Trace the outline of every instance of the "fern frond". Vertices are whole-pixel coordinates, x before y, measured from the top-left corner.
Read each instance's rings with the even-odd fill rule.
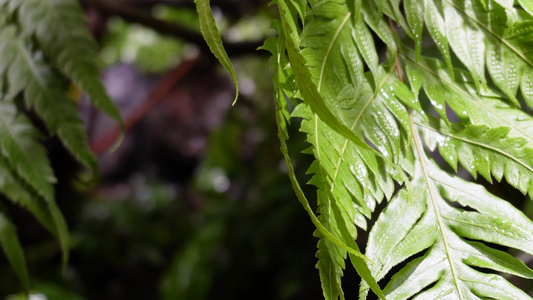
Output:
[[[370,286],[378,295],[383,296],[380,288],[371,276],[368,268],[362,260],[362,255],[352,236],[344,225],[342,232],[335,230],[339,226],[331,226],[332,219],[324,212],[322,216],[316,217],[310,206],[297,181],[288,151],[286,140],[289,139],[287,128],[287,123],[290,119],[286,102],[286,94],[292,94],[294,88],[289,69],[284,68],[288,63],[286,55],[285,40],[285,34],[277,38],[270,38],[265,43],[264,49],[272,52],[271,65],[275,71],[273,78],[276,98],[276,116],[278,128],[278,134],[281,144],[281,150],[287,164],[291,181],[300,201],[310,216],[312,221],[317,227],[315,235],[321,239],[317,256],[319,260],[317,267],[320,271],[321,280],[324,291],[324,298],[329,299],[336,299],[342,292],[340,281],[344,267],[344,261],[347,251],[354,266],[361,276],[370,282]],[[281,24],[274,22],[273,27],[280,31],[283,30]],[[340,215],[337,208],[333,214]],[[348,242],[347,247],[342,241]],[[322,197],[319,199],[328,199]],[[323,247],[320,245],[328,245]]]
[[[478,91],[486,87],[485,68],[494,83],[506,96],[507,100],[515,105],[519,105],[517,94],[519,87],[527,103],[532,108],[531,79],[531,70],[533,66],[533,56],[531,56],[531,38],[521,38],[527,31],[517,29],[524,23],[530,22],[522,19],[516,8],[503,1],[488,0],[484,6],[480,1],[471,1],[467,0],[455,1],[448,0],[440,1],[426,0],[426,21],[430,34],[450,68],[450,56],[448,48],[448,44],[459,59],[470,72]]]
[[[52,184],[56,182],[55,178],[45,151],[44,147],[38,143],[39,134],[33,127],[28,119],[23,115],[18,115],[14,103],[5,100],[0,103],[0,144],[1,154],[8,162],[11,168],[45,199],[53,200],[54,196],[53,188]]]
[[[18,115],[14,103],[4,99],[0,104],[0,145],[2,160],[7,162],[6,164],[2,163],[6,169],[10,169],[26,183],[34,192],[37,196],[35,198],[42,197],[48,205],[46,210],[33,203],[26,205],[33,208],[30,210],[43,219],[49,216],[54,220],[52,224],[47,221],[43,222],[58,238],[62,246],[65,262],[68,256],[68,233],[65,222],[62,216],[56,206],[54,198],[54,193],[52,184],[56,181],[49,163],[44,147],[38,143],[39,134],[33,127],[28,119],[23,115]],[[8,197],[13,195],[9,195],[16,190],[15,184],[4,177],[2,184]],[[4,175],[6,174],[7,170],[3,170]]]
[[[80,162],[92,172],[92,182],[98,181],[98,168],[95,156],[89,148],[85,131],[77,110],[75,103],[68,98],[65,85],[51,69],[47,67],[41,58],[27,49],[23,40],[16,35],[15,27],[10,27],[0,32],[0,56],[10,58],[7,76],[8,90],[8,97],[13,97],[22,91],[28,107],[32,107],[42,119],[51,133],[58,136],[62,143],[74,156]],[[53,195],[49,194],[46,199],[52,199]]]
[[[286,96],[297,106],[291,116],[303,118],[300,129],[306,134],[310,148],[304,151],[315,158],[308,171],[312,176],[310,183],[317,187],[318,223],[336,238],[348,245],[356,239],[358,227],[366,230],[378,204],[385,199],[390,201],[372,228],[365,253],[371,261],[365,261],[375,280],[382,280],[397,264],[406,263],[388,282],[384,291],[388,299],[474,299],[478,298],[511,299],[530,299],[526,294],[506,281],[498,271],[532,279],[533,271],[504,251],[496,250],[492,244],[508,247],[531,253],[533,223],[510,204],[490,194],[479,185],[466,182],[441,170],[424,151],[424,146],[433,151],[437,148],[455,170],[459,162],[475,177],[480,174],[489,181],[504,178],[523,193],[532,193],[533,165],[533,117],[518,105],[523,101],[530,106],[533,102],[533,42],[533,18],[523,10],[528,5],[502,0],[422,0],[330,1],[308,0],[307,17],[300,22],[299,1],[278,0],[281,25],[276,28],[280,34],[271,64],[275,73],[277,107],[282,107]],[[341,282],[347,252],[317,231],[319,239],[318,264],[325,297],[331,299],[344,298]],[[435,58],[424,57],[426,49],[422,45],[432,41],[421,37],[427,31],[434,43],[427,52]],[[278,110],[278,126],[283,126],[288,113],[286,107]],[[377,36],[389,47],[380,53],[373,36]],[[368,286],[363,283],[360,298],[366,299]],[[287,134],[280,135],[285,156]],[[300,199],[305,196],[295,188]],[[290,180],[296,185],[293,173]]]
[[[23,181],[19,177],[8,165],[4,158],[0,158],[0,189],[5,196],[13,202],[27,209],[38,219],[41,224],[59,240],[63,237],[68,237],[67,227],[60,225],[64,223],[55,202],[47,202],[35,192]],[[60,218],[59,222],[56,222],[56,215]]]
[[[98,178],[97,160],[88,145],[86,134],[75,103],[67,96],[68,81],[73,81],[87,93],[95,105],[122,124],[118,111],[107,95],[99,78],[94,42],[87,28],[83,13],[77,1],[73,0],[0,0],[0,190],[9,200],[28,209],[59,241],[63,255],[63,267],[66,267],[69,247],[69,235],[66,223],[54,199],[54,188],[55,178],[44,148],[41,142],[45,136],[57,136],[68,151],[91,172],[91,183],[95,183]],[[26,288],[28,283],[23,253],[17,240],[13,224],[2,213],[0,240],[12,265]],[[48,135],[42,135],[25,116],[25,109],[33,110],[43,122]]]
[[[484,188],[443,172],[426,154],[419,138],[415,137],[413,181],[414,199],[408,199],[405,192],[400,192],[391,201],[370,232],[366,255],[378,262],[379,268],[371,268],[377,279],[383,278],[394,266],[418,253],[424,253],[421,257],[412,260],[391,279],[384,290],[388,299],[405,299],[415,295],[420,299],[434,299],[445,296],[452,299],[471,299],[481,297],[503,299],[531,299],[524,292],[508,283],[501,275],[481,272],[475,268],[483,268],[527,278],[533,278],[533,272],[521,262],[503,251],[492,248],[485,243],[497,244],[532,253],[533,241],[530,236],[533,231],[533,222],[507,202],[488,193]]]
[[[339,204],[345,219],[354,221],[360,228],[366,228],[366,218],[370,218],[372,212],[385,196],[389,199],[394,191],[394,180],[386,168],[383,160],[378,158],[370,151],[358,148],[352,143],[341,136],[326,125],[302,103],[293,112],[292,117],[302,117],[301,131],[307,133],[307,141],[312,145],[310,149],[317,160],[311,166],[308,173],[315,174],[311,182],[321,190],[332,194],[341,201]]]
[[[90,33],[79,2],[74,0],[9,0],[10,9],[18,16],[20,26],[25,33],[35,35],[44,53],[62,73],[73,80],[83,91],[87,93],[90,99],[95,106],[106,113],[113,119],[123,126],[119,111],[107,94],[103,85],[100,80],[96,52],[97,47]]]

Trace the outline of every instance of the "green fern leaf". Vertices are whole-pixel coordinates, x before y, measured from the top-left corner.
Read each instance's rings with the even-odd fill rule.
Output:
[[[99,78],[95,48],[95,44],[88,30],[84,15],[77,0],[0,0],[0,190],[9,200],[26,208],[59,240],[63,256],[63,268],[67,265],[69,246],[69,235],[66,223],[54,199],[54,188],[55,178],[44,148],[41,144],[43,137],[26,116],[24,110],[32,109],[44,123],[47,135],[56,136],[78,161],[90,171],[92,185],[98,178],[97,160],[88,145],[84,127],[78,113],[76,105],[67,95],[67,88],[71,80],[87,93],[95,105],[108,114],[122,125],[118,111],[107,95]],[[28,290],[28,277],[22,249],[16,237],[14,226],[2,212],[0,216],[0,242],[15,271],[19,276],[24,287]]]
[[[397,158],[401,144],[401,129],[405,134],[409,132],[406,128],[408,124],[407,112],[401,102],[411,102],[413,97],[402,84],[392,75],[394,68],[390,67],[386,69],[377,66],[378,59],[372,36],[361,18],[355,26],[349,21],[350,15],[347,5],[334,2],[321,2],[314,7],[314,18],[308,22],[302,34],[302,54],[308,63],[309,68],[318,90],[328,105],[350,130],[355,132],[359,138],[366,138],[379,149],[382,154],[393,159]],[[365,77],[362,72],[363,68],[363,60],[372,72],[373,80]],[[290,63],[294,67],[294,60]],[[294,71],[299,74],[299,69]]]
[[[4,100],[0,105],[0,146],[2,155],[8,163],[10,168],[28,184],[34,192],[44,199],[47,204],[48,208],[46,212],[35,204],[31,204],[32,210],[42,220],[44,224],[50,224],[45,218],[49,216],[53,219],[53,228],[51,232],[56,233],[59,240],[62,246],[64,263],[66,263],[68,256],[69,242],[68,231],[64,220],[55,203],[52,183],[55,183],[55,178],[49,164],[44,148],[36,140],[39,136],[37,131],[32,127],[29,121],[22,115],[17,115],[14,103]],[[15,186],[7,185],[6,190],[7,196],[11,196],[12,189],[16,189]],[[46,226],[50,229],[50,225]]]
[[[416,55],[417,59],[420,57],[423,37],[424,23],[424,2],[416,0],[406,0],[403,2],[404,6],[404,10],[407,16],[407,20],[411,30],[411,35],[415,42]],[[438,19],[434,21],[438,21]]]
[[[485,55],[486,47],[483,33],[478,27],[476,23],[467,18],[463,18],[460,11],[454,6],[446,1],[443,1],[443,7],[448,40],[453,50],[463,63],[470,71],[478,89],[480,89],[480,85],[486,86],[486,80],[484,75],[485,65]],[[470,1],[466,1],[465,5],[472,5]]]
[[[308,172],[317,175],[310,181],[324,192],[329,191],[340,200],[340,205],[343,216],[346,220],[353,220],[360,228],[366,228],[366,218],[370,218],[372,212],[377,204],[385,197],[390,198],[394,190],[394,180],[385,168],[384,161],[378,158],[370,151],[358,148],[352,143],[328,127],[302,103],[293,113],[292,117],[302,117],[301,131],[307,133],[307,141],[314,147],[310,148],[317,159]]]
[[[291,66],[294,70],[295,79],[300,88],[300,92],[305,99],[307,99],[307,103],[310,107],[324,122],[351,141],[364,148],[371,149],[366,143],[343,123],[339,120],[338,116],[334,115],[322,96],[319,92],[316,85],[311,79],[311,74],[309,70],[306,66],[307,62],[305,58],[299,51],[296,43],[300,41],[295,39],[295,32],[292,31],[290,25],[294,21],[284,4],[279,4],[280,14],[283,16],[282,21],[282,30],[285,35],[285,40],[287,44],[286,50],[291,61]],[[280,0],[280,3],[284,3],[283,0]]]
[[[448,40],[446,34],[446,27],[444,21],[444,15],[441,3],[437,1],[425,0],[425,21],[427,25],[427,28],[432,38],[436,43],[437,47],[441,53],[448,67],[450,74],[453,74],[452,67],[452,63]]]
[[[484,69],[486,64],[491,78],[499,89],[507,96],[508,100],[517,105],[516,92],[522,80],[522,70],[530,70],[533,66],[533,58],[530,53],[530,40],[525,41],[515,36],[514,29],[523,21],[518,17],[511,2],[503,2],[487,1],[486,9],[476,1],[446,1],[442,2],[445,15],[445,22],[448,30],[447,35],[454,51],[471,73],[476,83],[485,84]]]

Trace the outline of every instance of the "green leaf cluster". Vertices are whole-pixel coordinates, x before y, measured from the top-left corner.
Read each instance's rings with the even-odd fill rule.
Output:
[[[85,131],[74,99],[69,91],[73,89],[80,89],[88,95],[94,105],[120,123],[121,119],[117,109],[107,95],[99,77],[95,43],[89,31],[79,3],[74,0],[1,0],[0,5],[0,190],[9,200],[26,208],[59,240],[63,254],[63,265],[67,263],[69,247],[69,235],[65,221],[55,201],[54,189],[55,177],[42,142],[49,137],[57,137],[63,145],[87,170],[78,180],[90,186],[98,180],[98,168],[95,156],[89,148]],[[15,225],[10,221],[6,210],[2,207],[0,211],[0,242],[8,258],[27,291],[29,284],[24,254],[17,238]],[[33,111],[46,127],[39,129],[27,115],[27,111]]]
[[[320,1],[276,0],[280,18],[271,24],[280,35],[267,40],[263,48],[271,52],[279,137],[296,194],[317,227],[318,247],[318,266],[325,299],[344,299],[342,280],[347,257],[362,278],[359,297],[365,300],[371,291],[382,299],[532,299],[529,295],[511,284],[503,273],[531,279],[533,271],[521,261],[502,249],[515,249],[533,255],[533,222],[510,203],[490,193],[479,182],[469,182],[447,171],[463,168],[477,180],[479,174],[488,182],[505,180],[525,195],[533,195],[533,118],[529,110],[533,107],[533,18],[530,1],[494,0],[342,0]],[[310,183],[317,188],[318,210],[312,208],[297,179],[287,149],[287,124],[294,118],[302,118],[300,130],[306,134],[309,147],[304,152],[314,156],[314,161],[309,167]],[[360,230],[369,231],[363,252],[355,242]],[[445,162],[438,164],[432,154],[438,150]],[[384,209],[376,209],[385,200]]]

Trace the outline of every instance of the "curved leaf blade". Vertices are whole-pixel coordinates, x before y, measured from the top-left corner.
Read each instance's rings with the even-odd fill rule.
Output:
[[[233,104],[235,104],[237,100],[239,91],[239,87],[236,74],[232,64],[223,46],[221,38],[217,28],[216,23],[211,10],[209,0],[195,0],[195,2],[199,18],[200,29],[211,51],[230,74],[235,85],[236,93]]]

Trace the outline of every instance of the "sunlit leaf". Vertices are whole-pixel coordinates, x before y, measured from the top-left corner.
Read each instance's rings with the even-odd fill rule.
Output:
[[[222,42],[210,5],[209,0],[195,0],[195,2],[199,18],[201,32],[205,39],[211,51],[230,74],[235,85],[236,91],[234,102],[235,105],[239,92],[239,88],[236,74],[232,64],[223,46]]]

